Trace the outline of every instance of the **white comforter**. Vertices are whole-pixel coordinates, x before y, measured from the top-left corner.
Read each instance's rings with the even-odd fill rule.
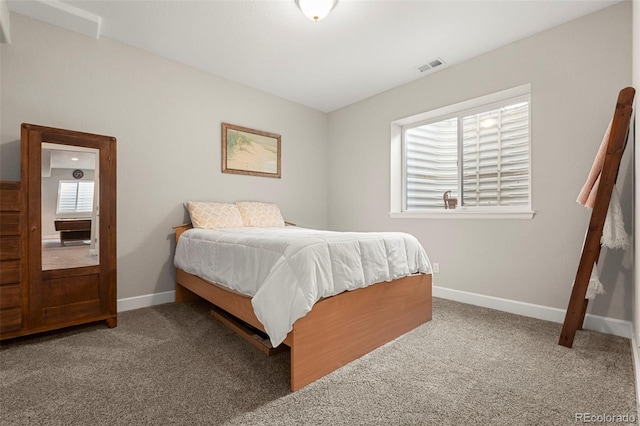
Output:
[[[310,311],[314,303],[322,298],[384,281],[389,281],[416,273],[431,273],[431,264],[423,248],[414,236],[404,233],[389,232],[379,233],[363,233],[322,231],[296,227],[262,228],[245,227],[214,230],[192,229],[181,234],[176,250],[174,266],[209,281],[220,284],[252,297],[252,304],[256,315],[263,325],[274,347],[283,342],[295,321]]]

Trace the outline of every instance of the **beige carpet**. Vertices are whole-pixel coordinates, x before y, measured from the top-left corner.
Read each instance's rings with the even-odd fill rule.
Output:
[[[98,265],[98,257],[94,256],[89,253],[90,246],[88,242],[76,241],[66,242],[64,246],[61,245],[59,239],[53,240],[43,240],[42,245],[42,269],[46,270],[61,269],[65,268]]]
[[[556,345],[561,325],[443,300],[434,299],[434,320],[293,394],[288,391],[288,352],[269,358],[212,319],[205,304],[168,304],[119,314],[119,326],[111,330],[100,324],[3,343],[0,353],[0,423],[4,425],[131,425],[135,424],[174,425],[575,425],[575,413],[637,416],[630,345],[629,340],[589,331],[579,332],[573,350]]]

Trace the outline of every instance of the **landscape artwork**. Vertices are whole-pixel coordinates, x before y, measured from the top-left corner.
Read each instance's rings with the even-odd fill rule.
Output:
[[[281,135],[237,126],[222,122],[222,173],[229,173],[281,178]]]

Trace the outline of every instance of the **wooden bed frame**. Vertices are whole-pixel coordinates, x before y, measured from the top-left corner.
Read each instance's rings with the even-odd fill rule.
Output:
[[[291,365],[290,388],[295,391],[383,345],[432,319],[432,278],[430,274],[417,274],[389,282],[379,283],[368,287],[346,292],[320,300],[306,316],[297,320],[284,342],[291,350]],[[185,302],[202,298],[248,324],[264,332],[264,328],[254,313],[250,298],[225,289],[177,268],[175,302]],[[184,231],[191,228],[190,224],[176,226],[176,242]]]

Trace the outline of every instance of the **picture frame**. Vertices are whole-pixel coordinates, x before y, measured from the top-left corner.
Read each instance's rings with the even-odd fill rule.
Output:
[[[222,172],[226,173],[277,178],[281,178],[281,135],[273,133],[248,128],[227,123],[222,123]]]

